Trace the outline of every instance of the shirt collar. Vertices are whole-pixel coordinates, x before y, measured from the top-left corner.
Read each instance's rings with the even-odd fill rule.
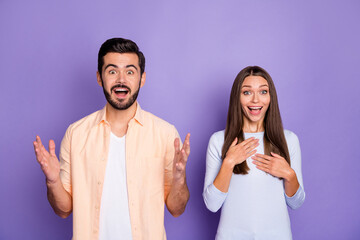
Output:
[[[137,106],[136,111],[134,118],[136,122],[137,122],[142,126],[143,126],[144,120],[143,112],[141,108],[139,103],[136,101]]]
[[[133,119],[142,126],[143,126],[144,119],[143,112],[141,108],[139,103],[136,101],[135,103],[137,104],[136,111],[135,115],[134,115]],[[109,125],[109,123],[106,118],[106,104],[105,107],[103,109],[99,110],[96,122],[98,126],[102,122]],[[132,120],[131,118],[130,122]]]

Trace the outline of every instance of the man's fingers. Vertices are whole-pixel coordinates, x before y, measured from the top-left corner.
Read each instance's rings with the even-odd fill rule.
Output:
[[[180,145],[179,138],[177,138],[174,140],[175,154],[179,152],[180,150]]]
[[[190,154],[190,134],[189,132],[186,136],[183,146],[183,148],[185,151],[185,152],[187,155],[188,157]]]
[[[33,142],[35,154],[38,162],[41,163],[44,157],[43,150],[44,150],[44,146],[42,144],[41,140],[39,136],[36,136],[36,140]]]
[[[185,168],[187,162],[188,156],[186,153],[184,149],[182,149],[179,154],[181,155],[178,157],[176,162],[174,162],[175,166],[177,171],[183,171]]]
[[[185,150],[182,150],[181,155],[182,153],[182,162],[184,162],[186,164],[188,157],[189,156]]]
[[[36,136],[36,141],[39,147],[43,146],[41,139],[39,136]]]
[[[189,144],[190,138],[190,133],[186,133],[188,134],[186,135],[184,143],[188,142]]]
[[[50,155],[55,156],[56,155],[55,152],[55,142],[52,140],[50,140],[49,143],[49,151]]]
[[[41,138],[38,136],[36,136],[36,140],[33,142],[35,153],[37,160],[42,166],[42,168],[44,164],[46,165],[45,163],[49,156],[49,152],[47,151],[42,143]],[[51,148],[55,155],[55,144],[52,139],[49,143],[49,149]],[[52,144],[51,142],[52,140]]]
[[[40,151],[38,145],[39,144],[35,141],[34,140],[33,144],[36,157],[37,161],[40,162]]]

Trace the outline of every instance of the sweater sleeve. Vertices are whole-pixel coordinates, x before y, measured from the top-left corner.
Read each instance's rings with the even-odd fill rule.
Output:
[[[227,193],[222,192],[215,187],[213,183],[220,169],[222,164],[221,153],[221,149],[223,144],[224,138],[224,131],[220,131],[213,134],[210,139],[207,150],[206,161],[206,171],[204,184],[203,197],[206,206],[209,210],[213,212],[217,212],[221,207],[226,199]]]
[[[287,131],[286,132],[286,137],[291,161],[291,166],[294,171],[295,171],[298,181],[300,185],[296,193],[291,197],[287,196],[284,192],[287,205],[292,209],[296,209],[298,208],[302,205],[305,200],[305,193],[304,189],[303,182],[301,167],[301,155],[300,144],[298,138],[293,132]]]

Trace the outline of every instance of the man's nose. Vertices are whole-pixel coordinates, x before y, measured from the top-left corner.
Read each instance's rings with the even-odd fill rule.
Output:
[[[122,83],[126,81],[126,76],[124,71],[120,71],[116,79],[117,84],[118,83]]]

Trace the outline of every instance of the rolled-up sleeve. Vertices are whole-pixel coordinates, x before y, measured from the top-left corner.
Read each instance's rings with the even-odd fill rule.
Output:
[[[71,195],[72,195],[71,174],[70,146],[71,130],[71,126],[69,126],[62,140],[61,144],[59,157],[60,159],[60,178],[63,185],[66,191]]]
[[[166,144],[165,166],[164,179],[164,194],[165,202],[171,189],[173,176],[173,162],[175,150],[174,145],[174,140],[179,137],[180,143],[180,150],[182,146],[182,144],[181,139],[178,132],[174,126],[171,126],[171,131],[169,131],[169,133]]]

